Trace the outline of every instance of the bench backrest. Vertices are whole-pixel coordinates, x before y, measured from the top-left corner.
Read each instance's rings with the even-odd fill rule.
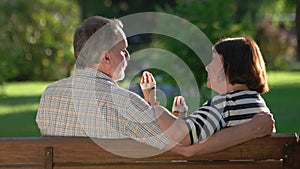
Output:
[[[263,169],[267,168],[278,169],[300,169],[300,145],[294,134],[274,134],[271,136],[252,140],[237,146],[225,150],[220,152],[188,158],[169,152],[163,152],[151,147],[128,139],[118,140],[110,140],[98,139],[96,142],[101,144],[101,147],[89,138],[63,137],[20,138],[0,138],[0,169],[7,168],[20,168],[25,169],[29,168],[60,169],[64,168],[68,169],[75,168],[81,169],[86,168],[92,169],[97,168],[112,168],[110,169],[120,168],[124,169],[128,168],[132,169],[137,168],[161,168],[165,169],[186,168],[191,169],[195,168],[200,169],[222,169],[224,168],[237,169],[241,168],[246,169]],[[153,154],[155,156],[148,157],[149,154]],[[118,155],[127,155],[125,157]]]

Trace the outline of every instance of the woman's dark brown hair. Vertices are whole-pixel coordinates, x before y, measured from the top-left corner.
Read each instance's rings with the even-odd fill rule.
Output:
[[[229,80],[229,83],[233,85],[236,84],[246,84],[249,89],[256,91],[259,93],[264,93],[269,91],[265,63],[263,59],[262,55],[258,46],[254,40],[246,38],[227,38],[221,40],[214,45],[214,49],[215,49],[217,53],[222,55],[224,60],[224,71]]]

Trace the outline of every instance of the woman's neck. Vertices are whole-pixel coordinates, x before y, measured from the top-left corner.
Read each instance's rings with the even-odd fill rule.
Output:
[[[250,89],[246,86],[248,85],[242,84],[237,84],[231,85],[230,83],[227,87],[227,92],[235,91],[240,90],[248,90]]]

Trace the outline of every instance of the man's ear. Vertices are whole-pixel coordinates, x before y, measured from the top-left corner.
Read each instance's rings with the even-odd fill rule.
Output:
[[[110,64],[112,62],[112,58],[110,54],[110,52],[105,52],[103,59],[104,62],[108,64]]]
[[[100,64],[102,62],[106,64],[110,64],[111,62],[111,56],[109,52],[110,51],[103,51],[99,57],[100,61]]]
[[[97,70],[102,72],[108,75],[110,75],[110,71],[111,63],[112,62],[111,59],[111,55],[108,53],[110,52],[104,51],[99,55],[99,63],[97,65]]]

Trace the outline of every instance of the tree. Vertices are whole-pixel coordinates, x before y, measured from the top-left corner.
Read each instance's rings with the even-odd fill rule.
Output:
[[[78,24],[80,18],[79,9],[76,2],[71,1],[49,0],[2,0],[0,3],[0,25],[1,29],[0,36],[0,51],[1,55],[0,64],[0,81],[11,80],[54,80],[69,75],[72,68],[73,62],[72,39],[75,26]]]
[[[292,15],[295,11],[296,1],[284,0],[267,0],[263,1],[241,0],[226,0],[228,1],[216,0],[212,1],[208,0],[189,0],[183,1],[177,0],[175,7],[167,6],[163,8],[159,8],[159,11],[170,13],[186,19],[194,24],[205,33],[212,43],[213,43],[220,39],[225,37],[244,36],[252,38],[258,41],[269,68],[276,69],[286,68],[294,54],[294,42],[292,28],[293,30],[293,20],[290,19]],[[177,42],[170,42],[167,40],[160,40],[160,45],[165,47],[174,52],[181,52],[180,56],[186,61],[191,60],[191,54],[186,48],[178,46]],[[205,75],[205,71],[202,75],[196,65],[197,61],[190,61],[189,64],[196,73],[200,82],[201,82],[200,76]],[[272,22],[271,29],[265,31],[265,22]],[[284,33],[279,26],[285,25],[287,29]],[[262,32],[266,32],[268,34],[262,34]]]
[[[295,22],[294,18],[296,11],[296,1],[284,0],[267,0],[262,2],[262,4],[256,18],[256,24],[257,32],[255,37],[258,44],[259,45],[267,64],[267,68],[271,70],[278,69],[289,69],[297,54],[296,49],[296,39]]]

